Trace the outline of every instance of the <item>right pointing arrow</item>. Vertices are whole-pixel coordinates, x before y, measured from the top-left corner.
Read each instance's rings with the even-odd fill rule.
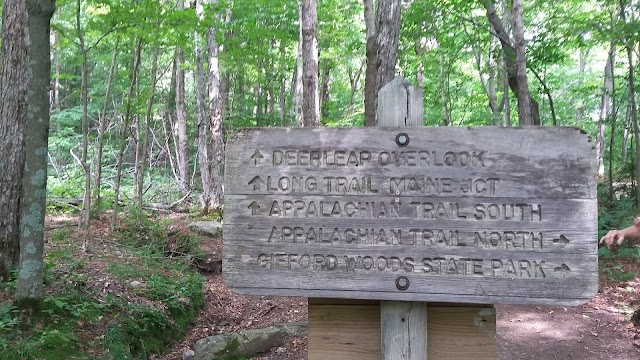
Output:
[[[563,263],[559,267],[555,267],[554,270],[554,272],[560,272],[560,274],[562,277],[566,277],[566,276],[571,270],[567,265]]]
[[[570,240],[568,238],[561,234],[559,238],[555,239],[553,239],[553,243],[556,244],[560,245],[561,248],[564,248],[565,245],[569,244]]]

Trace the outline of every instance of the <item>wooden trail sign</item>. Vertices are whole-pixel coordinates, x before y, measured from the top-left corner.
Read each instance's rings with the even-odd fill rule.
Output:
[[[480,127],[476,128],[347,128],[291,129],[273,128],[240,130],[228,141],[225,170],[225,201],[223,274],[226,284],[236,291],[249,294],[443,302],[576,305],[588,301],[597,291],[597,211],[594,146],[585,134],[574,128],[543,127],[519,128]]]

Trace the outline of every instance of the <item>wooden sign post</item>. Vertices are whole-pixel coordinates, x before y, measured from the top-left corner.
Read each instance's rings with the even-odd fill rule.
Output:
[[[381,360],[424,360],[428,359],[427,350],[428,341],[427,322],[427,302],[381,301],[380,306],[381,332]],[[423,126],[423,96],[422,91],[417,89],[403,79],[397,78],[381,89],[378,95],[377,119],[379,127],[395,127],[400,128],[410,126]],[[399,146],[406,147],[410,143],[409,130],[405,135],[397,135],[396,142]],[[407,277],[406,287],[410,285]]]
[[[353,359],[426,359],[425,348],[431,359],[459,358],[472,359],[488,358],[474,354],[472,344],[481,337],[464,327],[456,328],[455,346],[445,345],[448,334],[437,331],[459,321],[485,333],[490,312],[485,309],[454,308],[448,303],[580,305],[597,293],[597,211],[594,146],[585,134],[576,129],[552,127],[510,128],[399,127],[420,109],[409,106],[403,111],[386,110],[401,122],[384,123],[385,97],[381,91],[380,124],[394,127],[291,129],[272,128],[239,130],[227,143],[223,275],[228,286],[241,293],[326,298],[384,300],[357,305],[319,305],[310,310],[310,358]],[[400,81],[401,94],[394,94],[411,105],[412,89]],[[322,355],[313,355],[314,338],[323,338]],[[382,346],[374,348],[365,338],[382,340]],[[425,302],[447,303],[445,307],[426,306]],[[369,349],[358,346],[364,342]]]

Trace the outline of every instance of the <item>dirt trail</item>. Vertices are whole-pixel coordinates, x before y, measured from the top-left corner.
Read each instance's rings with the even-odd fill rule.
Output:
[[[640,328],[634,326],[629,320],[632,313],[640,303],[640,262],[630,259],[600,260],[602,269],[616,267],[620,271],[638,274],[627,282],[617,282],[606,276],[600,277],[600,291],[589,303],[575,307],[497,305],[497,333],[498,359],[504,360],[525,359],[570,359],[589,360],[593,359],[640,360]],[[203,337],[245,329],[266,327],[278,323],[307,321],[307,303],[306,298],[245,296],[233,293],[224,284],[220,275],[209,275],[205,285],[207,306],[200,314],[196,323],[189,333],[166,354],[155,359],[181,359],[183,351],[194,348],[195,342]],[[288,339],[283,346],[254,358],[264,360],[301,360],[307,358],[307,337]],[[222,253],[218,239],[209,250],[215,253]]]

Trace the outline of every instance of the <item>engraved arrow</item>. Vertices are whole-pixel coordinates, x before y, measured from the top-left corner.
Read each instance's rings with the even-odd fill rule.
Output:
[[[563,263],[559,267],[555,267],[554,270],[554,272],[560,272],[562,277],[566,277],[566,276],[571,270],[567,265]]]
[[[248,185],[253,185],[253,190],[256,191],[260,190],[260,186],[264,184],[264,181],[258,176],[256,176],[248,182]]]
[[[255,214],[259,208],[260,210],[260,205],[255,201],[253,201],[248,207],[250,210],[251,208],[251,215],[255,215]]]
[[[254,165],[258,165],[264,157],[258,149],[256,149],[254,153],[251,157],[252,160],[254,160]]]
[[[568,244],[570,241],[568,238],[561,234],[559,238],[555,239],[553,239],[553,243],[555,244],[559,244],[561,248],[565,248],[563,247]]]

